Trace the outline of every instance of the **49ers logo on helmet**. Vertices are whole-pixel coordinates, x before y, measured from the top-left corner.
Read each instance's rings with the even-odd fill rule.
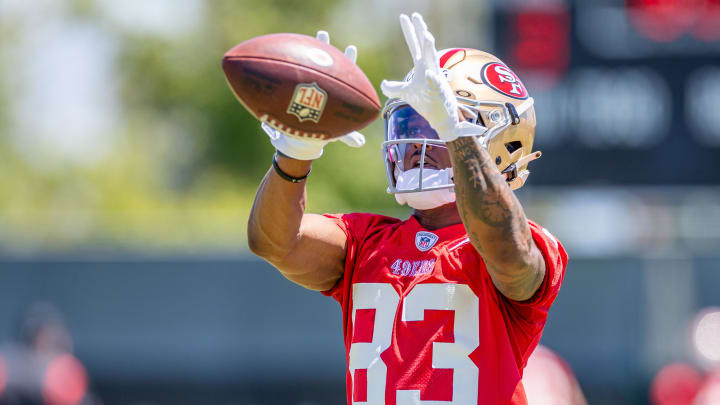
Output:
[[[496,62],[492,62],[485,65],[481,71],[481,76],[484,83],[493,89],[509,97],[520,99],[528,99],[528,92],[516,74],[508,67],[501,63]]]

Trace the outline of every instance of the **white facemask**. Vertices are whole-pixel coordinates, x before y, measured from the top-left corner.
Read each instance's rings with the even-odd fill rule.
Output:
[[[397,202],[402,205],[406,204],[415,209],[424,210],[435,208],[450,203],[455,202],[455,194],[453,188],[442,189],[418,192],[404,193],[396,193],[395,196]],[[453,175],[452,168],[439,170],[424,168],[423,173],[423,188],[451,184]],[[395,167],[396,187],[399,191],[418,189],[419,187],[420,168],[414,168],[407,171],[402,171]]]

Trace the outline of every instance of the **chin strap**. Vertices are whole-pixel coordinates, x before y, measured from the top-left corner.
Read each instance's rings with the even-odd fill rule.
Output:
[[[446,185],[450,186],[452,179],[452,168],[447,168],[442,170],[430,169],[424,169],[422,179],[419,168],[414,168],[407,171],[401,171],[397,166],[395,171],[396,179],[396,187],[395,198],[398,203],[402,205],[406,204],[415,209],[424,210],[438,207],[455,201],[455,195],[454,190],[450,187],[427,190],[429,188]],[[421,183],[424,191],[419,191]]]

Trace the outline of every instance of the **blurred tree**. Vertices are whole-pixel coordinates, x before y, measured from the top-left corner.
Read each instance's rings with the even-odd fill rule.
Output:
[[[178,37],[166,38],[130,35],[123,43],[119,66],[124,84],[124,97],[130,113],[139,112],[173,117],[198,140],[201,150],[191,170],[174,171],[191,177],[180,180],[177,184],[193,184],[193,178],[208,170],[228,171],[250,187],[247,193],[253,193],[259,179],[268,170],[272,147],[259,129],[258,123],[236,100],[225,82],[220,65],[222,55],[235,44],[253,37],[275,32],[297,32],[313,36],[318,29],[327,29],[338,22],[331,21],[335,11],[343,2],[320,0],[275,0],[263,2],[225,0],[206,2],[206,14],[199,29]],[[310,208],[322,210],[353,209],[394,209],[385,193],[385,175],[379,158],[380,124],[368,128],[368,145],[360,151],[329,147],[326,156],[317,162],[311,187],[319,186],[313,191]],[[396,41],[389,41],[382,47],[360,49],[359,64],[376,86],[395,60],[392,56]],[[331,42],[342,49],[353,38],[337,38],[331,34]],[[358,178],[357,168],[363,168],[364,177]]]
[[[148,29],[140,22],[151,12],[138,2],[120,6],[108,1],[67,0],[50,15],[32,18],[58,20],[70,27],[75,24],[97,26],[112,39],[116,52],[111,66],[120,91],[120,122],[112,137],[117,140],[108,156],[83,167],[58,163],[53,170],[37,169],[17,155],[4,137],[0,137],[0,248],[15,251],[86,249],[236,250],[244,248],[246,218],[259,180],[269,168],[273,149],[255,119],[239,104],[225,82],[221,66],[222,55],[234,45],[249,38],[273,32],[295,32],[312,35],[320,28],[330,31],[332,43],[342,50],[348,43],[361,43],[358,63],[376,86],[383,77],[401,77],[409,66],[400,35],[388,40],[370,42],[364,33],[374,28],[363,26],[334,35],[332,29],[350,22],[338,20],[338,9],[346,6],[346,1],[312,0],[272,0],[261,2],[246,0],[187,0],[169,5],[194,10],[193,23],[168,31]],[[308,209],[314,212],[371,211],[401,216],[405,214],[385,192],[386,178],[380,156],[382,122],[378,121],[364,131],[368,141],[363,149],[351,149],[336,142],[329,145],[323,158],[316,161],[308,184],[310,197]],[[13,36],[0,36],[0,54],[6,49]],[[0,34],[8,30],[8,25],[0,24]],[[0,126],[5,110],[0,108]],[[7,65],[0,62],[0,72]]]

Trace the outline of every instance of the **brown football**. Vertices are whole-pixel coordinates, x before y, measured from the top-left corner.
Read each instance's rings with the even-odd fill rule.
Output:
[[[256,37],[236,45],[225,54],[222,65],[227,81],[233,92],[250,113],[260,120],[292,136],[322,139],[331,139],[365,127],[377,117],[381,108],[377,93],[363,71],[348,59],[340,50],[310,36],[288,33],[280,33]]]

